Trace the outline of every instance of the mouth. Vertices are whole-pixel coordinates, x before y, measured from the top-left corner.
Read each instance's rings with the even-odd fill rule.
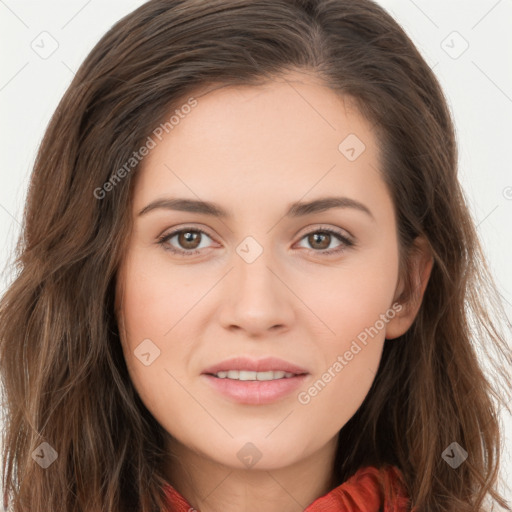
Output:
[[[240,380],[271,380],[285,378],[290,378],[296,375],[308,374],[307,370],[295,364],[285,360],[273,357],[268,357],[261,359],[255,359],[245,356],[239,356],[222,361],[206,369],[201,373],[215,376],[222,379],[226,378]]]
[[[227,377],[221,378],[214,375],[204,374],[200,377],[204,378],[207,385],[222,397],[238,404],[252,405],[256,405],[260,406],[274,403],[293,396],[293,392],[298,390],[303,384],[308,374],[294,375],[290,377],[283,377],[264,380],[245,380]]]
[[[240,404],[253,405],[262,405],[272,403],[287,397],[302,384],[309,374],[307,370],[286,361],[274,358],[268,358],[260,360],[254,360],[244,357],[240,357],[222,362],[202,372],[202,376],[205,380],[214,390],[230,400]]]
[[[220,371],[215,374],[207,374],[220,379],[227,379],[243,381],[267,381],[285,379],[295,377],[298,375],[306,375],[304,374],[296,374],[291,372],[279,371],[267,371],[261,372],[242,370],[243,371],[235,370],[230,370],[228,371]]]

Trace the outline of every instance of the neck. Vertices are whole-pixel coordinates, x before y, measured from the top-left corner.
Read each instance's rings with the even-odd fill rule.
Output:
[[[288,466],[269,469],[259,468],[242,469],[224,465],[189,449],[174,439],[168,439],[168,449],[172,456],[166,469],[169,483],[197,510],[204,512],[238,512],[242,509],[246,512],[296,512],[301,511],[316,499],[332,490],[335,486],[333,469],[337,440],[337,436],[312,455],[299,460]]]

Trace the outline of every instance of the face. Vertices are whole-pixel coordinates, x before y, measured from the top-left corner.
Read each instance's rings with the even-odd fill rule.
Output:
[[[402,307],[394,302],[399,292],[399,251],[393,203],[381,175],[376,135],[347,98],[343,98],[310,77],[296,73],[257,87],[224,87],[196,97],[197,105],[160,139],[144,159],[136,179],[133,202],[133,228],[117,279],[116,307],[124,354],[133,384],[150,412],[169,434],[174,443],[217,463],[242,469],[247,463],[246,455],[256,456],[259,469],[276,469],[313,455],[335,440],[339,431],[362,404],[375,376],[386,338],[395,337]],[[215,203],[216,209],[202,205],[197,202]],[[220,368],[232,373],[212,375]],[[247,358],[224,364],[232,358]]]

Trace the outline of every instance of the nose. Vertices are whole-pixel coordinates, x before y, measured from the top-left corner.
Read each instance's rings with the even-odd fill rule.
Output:
[[[289,329],[295,320],[293,301],[294,295],[275,265],[275,261],[266,256],[269,251],[265,251],[254,261],[250,264],[236,254],[234,258],[234,267],[228,278],[228,284],[220,315],[222,326],[226,329],[233,331],[239,330],[244,331],[248,336],[257,337],[272,331],[281,332]]]

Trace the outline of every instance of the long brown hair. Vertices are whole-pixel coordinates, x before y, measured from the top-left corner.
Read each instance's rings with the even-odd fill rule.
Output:
[[[38,153],[32,175],[14,268],[15,278],[0,303],[0,348],[5,417],[3,479],[5,504],[9,499],[13,512],[71,511],[154,512],[163,507],[164,430],[145,408],[130,381],[121,350],[114,308],[115,276],[129,232],[133,178],[138,166],[125,166],[167,114],[177,108],[202,87],[218,84],[257,85],[294,68],[320,77],[332,89],[355,100],[361,112],[378,130],[382,156],[381,169],[394,201],[404,262],[418,234],[427,238],[435,261],[419,314],[408,333],[386,344],[373,386],[359,410],[341,430],[334,473],[340,484],[362,466],[393,464],[403,471],[413,504],[420,511],[481,511],[489,495],[504,507],[508,506],[496,489],[502,438],[497,412],[508,403],[510,356],[502,333],[506,319],[480,249],[475,229],[457,179],[457,153],[452,120],[437,79],[401,27],[381,8],[369,0],[151,0],[118,22],[97,44],[81,66],[51,119]],[[469,454],[458,468],[452,468],[441,455],[455,441]],[[44,469],[37,461],[38,456],[51,463]],[[480,357],[490,372],[486,376]]]

